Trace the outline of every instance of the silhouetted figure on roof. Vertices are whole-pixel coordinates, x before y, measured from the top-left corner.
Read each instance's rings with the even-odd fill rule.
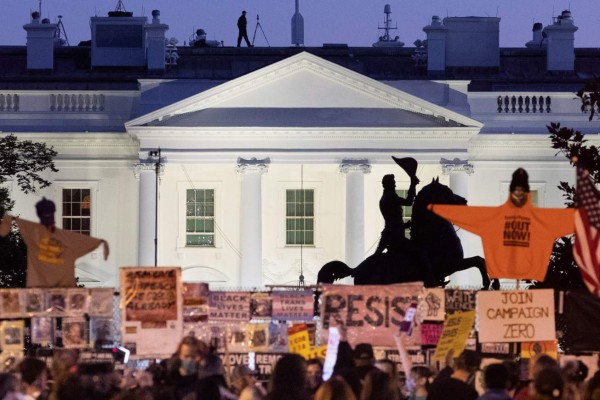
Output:
[[[242,15],[238,18],[237,25],[239,32],[237,42],[237,47],[241,47],[241,43],[243,37],[248,47],[253,47],[249,40],[247,32],[247,26],[246,11],[242,11]]]

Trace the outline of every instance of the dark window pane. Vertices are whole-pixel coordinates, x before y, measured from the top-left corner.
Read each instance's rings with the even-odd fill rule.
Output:
[[[63,210],[62,212],[63,216],[71,216],[71,204],[67,203],[63,203]]]
[[[90,223],[90,219],[86,218],[84,219],[82,219],[82,230],[86,231],[90,231],[91,230]]]
[[[71,202],[71,197],[72,199],[71,193],[71,189],[63,189],[63,202]]]
[[[63,218],[63,229],[67,230],[71,230],[71,219],[69,218]]]
[[[79,189],[73,189],[73,193],[72,201],[75,202],[81,202],[82,198],[81,194],[81,190]]]
[[[81,228],[81,222],[79,218],[74,218],[70,221],[72,221],[72,225],[71,229],[74,231],[79,231]]]

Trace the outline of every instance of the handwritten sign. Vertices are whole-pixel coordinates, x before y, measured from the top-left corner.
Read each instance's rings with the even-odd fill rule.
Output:
[[[360,286],[328,285],[324,286],[321,296],[321,315],[322,327],[321,334],[322,342],[327,340],[328,331],[330,326],[338,326],[340,322],[344,323],[347,329],[349,343],[353,346],[361,342],[368,342],[375,346],[395,346],[393,334],[398,332],[407,310],[412,303],[418,303],[420,294],[423,286],[421,282],[381,286],[372,286],[368,285]],[[420,342],[420,331],[419,326],[414,326],[409,345]],[[414,321],[419,321],[419,310]]]
[[[443,325],[440,323],[432,324],[434,323],[423,323],[421,326],[421,345],[425,346],[428,345],[437,345],[442,333]]]
[[[298,324],[288,327],[288,334],[289,352],[299,354],[305,357],[310,350],[311,349],[309,333],[308,332],[308,327],[304,324]]]
[[[443,327],[442,333],[435,352],[433,358],[434,361],[440,361],[444,360],[449,351],[453,349],[453,353],[456,357],[465,349],[469,335],[474,323],[475,317],[475,311],[467,311],[465,312],[457,312],[446,317]]]
[[[250,292],[240,291],[238,292],[211,292],[209,298],[209,305],[210,309],[209,314],[209,320],[214,321],[233,321],[246,322],[250,320]]]
[[[314,301],[312,291],[304,290],[306,291],[275,291],[272,293],[273,303],[273,318],[278,320],[297,321],[312,321],[314,314]]]
[[[183,329],[181,283],[181,269],[177,267],[125,267],[120,269],[121,309],[126,311],[121,313],[121,338],[123,345],[132,351],[132,357],[141,358],[163,358],[168,357],[175,351],[182,336]]]
[[[480,343],[493,342],[513,342],[536,341],[547,341],[555,339],[554,297],[552,289],[540,289],[538,290],[516,291],[501,291],[479,292],[477,296],[479,329],[479,339]]]
[[[169,320],[175,320],[178,318],[177,297],[177,292],[178,278],[180,270],[173,268],[140,268],[122,269],[122,279],[121,283],[124,295],[126,321],[141,321],[144,323],[154,323],[165,324]]]
[[[449,289],[445,289],[445,309],[446,313],[451,314],[455,312],[461,312],[475,310],[476,308],[476,292],[471,290]]]

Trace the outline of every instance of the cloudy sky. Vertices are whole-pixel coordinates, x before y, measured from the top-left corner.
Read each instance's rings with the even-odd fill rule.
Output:
[[[385,4],[390,4],[392,24],[398,28],[391,34],[398,37],[409,46],[416,40],[426,38],[422,28],[430,23],[432,15],[447,16],[500,16],[500,46],[505,47],[521,47],[532,38],[531,28],[534,22],[542,22],[544,26],[552,23],[552,17],[559,15],[562,10],[570,9],[578,30],[575,35],[575,47],[600,47],[600,0],[340,0],[300,0],[300,13],[304,19],[306,46],[320,46],[324,43],[345,43],[351,46],[371,46],[381,33],[377,26],[383,26]],[[291,46],[291,21],[295,8],[295,0],[123,0],[125,10],[133,12],[135,16],[151,16],[151,10],[156,9],[161,10],[161,22],[169,25],[167,37],[175,37],[182,46],[198,28],[205,29],[208,39],[223,41],[226,47],[234,45],[237,37],[236,21],[242,10],[248,11],[248,31],[251,41],[255,31],[257,14],[265,35],[258,29],[255,41],[255,46],[267,46],[267,39],[271,47]],[[107,16],[107,12],[116,9],[118,0],[0,0],[4,10],[0,15],[0,45],[24,45],[26,36],[22,26],[28,22],[32,11],[38,10],[41,2],[42,16],[54,23],[61,14],[69,44],[74,45],[91,38],[89,20],[90,16]]]

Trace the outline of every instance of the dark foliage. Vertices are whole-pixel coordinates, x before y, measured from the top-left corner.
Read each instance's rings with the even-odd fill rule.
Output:
[[[596,146],[588,145],[584,134],[573,129],[561,127],[560,123],[551,123],[547,128],[549,132],[553,148],[558,150],[557,155],[562,153],[572,164],[574,157],[582,165],[589,170],[590,175],[596,185],[600,184],[600,157],[599,150]],[[546,277],[543,282],[536,282],[532,287],[539,288],[552,288],[560,290],[575,290],[585,288],[577,265],[574,260],[572,250],[573,246],[572,237],[563,237],[555,242]],[[582,104],[581,108],[583,112],[590,112],[590,121],[596,113],[600,112],[600,80],[595,80],[584,87],[577,95],[581,100]],[[560,182],[559,188],[562,192],[567,207],[574,207],[576,203],[576,187],[566,182]]]
[[[39,143],[26,140],[18,140],[16,136],[11,134],[0,138],[0,185],[10,180],[15,180],[21,190],[26,193],[34,193],[37,189],[49,186],[51,183],[39,175],[46,170],[57,172],[53,159],[58,153],[43,143]],[[17,231],[14,228],[6,238],[0,237],[0,288],[25,287],[27,256],[26,246]],[[0,217],[12,210],[14,203],[10,198],[8,189],[0,187]]]

